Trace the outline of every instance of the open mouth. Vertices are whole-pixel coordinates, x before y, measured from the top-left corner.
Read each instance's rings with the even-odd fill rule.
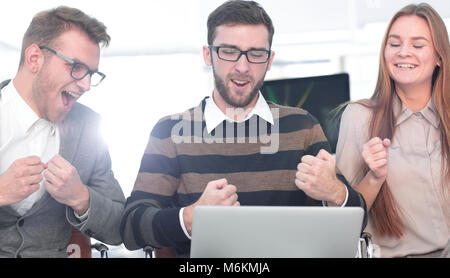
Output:
[[[413,69],[417,66],[416,65],[403,63],[404,64],[396,64],[394,65],[398,68],[407,69]]]
[[[69,91],[65,91],[62,91],[62,97],[63,105],[65,110],[68,111],[72,108],[71,107],[77,100],[82,95]]]
[[[251,82],[247,81],[239,80],[231,79],[232,82],[239,88],[243,88],[248,84]]]

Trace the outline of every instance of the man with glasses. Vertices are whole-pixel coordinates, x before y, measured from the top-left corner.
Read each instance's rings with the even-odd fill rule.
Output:
[[[101,45],[108,46],[110,39],[104,24],[76,9],[67,7],[59,7],[36,14],[24,35],[19,68],[15,78],[0,83],[0,257],[68,257],[68,251],[81,251],[75,246],[68,247],[73,228],[108,244],[120,244],[119,224],[125,201],[123,193],[111,170],[111,160],[106,146],[99,136],[99,115],[77,102],[80,97],[103,80],[106,76],[98,70]]]
[[[329,146],[320,126],[312,116],[302,109],[281,106],[266,102],[260,91],[266,73],[271,67],[274,57],[271,47],[274,30],[271,20],[262,7],[257,2],[236,0],[226,2],[211,13],[208,19],[208,46],[204,46],[203,53],[205,64],[212,67],[215,84],[212,97],[207,97],[197,106],[183,113],[162,118],[156,125],[150,135],[133,191],[127,202],[121,226],[121,231],[125,246],[131,250],[149,246],[156,248],[173,247],[176,256],[189,256],[193,209],[199,205],[223,205],[228,206],[251,205],[286,206],[303,206],[308,204],[308,196],[314,199],[326,201],[329,205],[365,206],[360,194],[345,185],[336,177],[333,158],[323,151],[318,154],[321,149],[329,150]],[[296,183],[297,166],[303,156],[310,167],[322,176],[316,178],[325,181],[319,185],[311,184],[304,186]]]

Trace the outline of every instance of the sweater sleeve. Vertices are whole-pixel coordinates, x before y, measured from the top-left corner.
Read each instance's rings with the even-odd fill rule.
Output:
[[[179,212],[181,208],[176,206],[174,200],[179,184],[179,168],[176,155],[176,149],[173,140],[171,140],[171,132],[173,125],[177,123],[169,118],[166,118],[159,121],[151,133],[146,149],[142,158],[138,175],[131,195],[127,200],[124,214],[121,225],[121,233],[125,245],[129,250],[134,250],[148,246],[156,248],[171,247],[190,244],[189,240],[184,233],[180,224],[179,217]]]

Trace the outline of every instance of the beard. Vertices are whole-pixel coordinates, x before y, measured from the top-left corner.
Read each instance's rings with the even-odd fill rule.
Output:
[[[224,80],[216,74],[214,67],[213,66],[213,71],[215,86],[220,95],[226,103],[233,107],[238,108],[243,108],[248,106],[258,95],[259,91],[263,84],[266,72],[264,74],[262,78],[255,83],[255,85],[247,96],[243,98],[234,98],[230,91],[231,89],[227,87]],[[253,81],[254,80],[250,76],[244,75],[245,79]],[[234,75],[233,76],[235,78],[238,76]],[[232,76],[229,75],[230,80]]]
[[[32,84],[32,94],[33,100],[38,110],[41,117],[42,118],[54,123],[61,122],[64,118],[66,116],[56,111],[56,107],[52,107],[49,97],[49,92],[55,91],[55,85],[49,80],[51,79],[49,73],[47,69],[47,64],[44,64],[42,70],[38,72]]]

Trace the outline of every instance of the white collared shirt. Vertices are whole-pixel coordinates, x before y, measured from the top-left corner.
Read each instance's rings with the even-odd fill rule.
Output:
[[[3,88],[0,95],[0,176],[12,165],[10,164],[19,159],[34,155],[39,156],[42,162],[46,163],[59,152],[60,140],[58,125],[43,119],[39,118],[27,103],[23,99],[17,91],[12,80],[8,85]],[[23,216],[45,193],[45,188],[42,181],[38,190],[23,200],[11,205],[11,207]]]
[[[232,122],[236,122],[232,119],[231,119],[221,111],[214,101],[212,97],[206,99],[204,115],[207,131],[209,134],[220,124],[225,120]],[[274,123],[273,115],[267,103],[261,93],[259,91],[258,99],[255,105],[247,116],[242,122],[243,122],[251,118],[255,114],[273,125]]]

